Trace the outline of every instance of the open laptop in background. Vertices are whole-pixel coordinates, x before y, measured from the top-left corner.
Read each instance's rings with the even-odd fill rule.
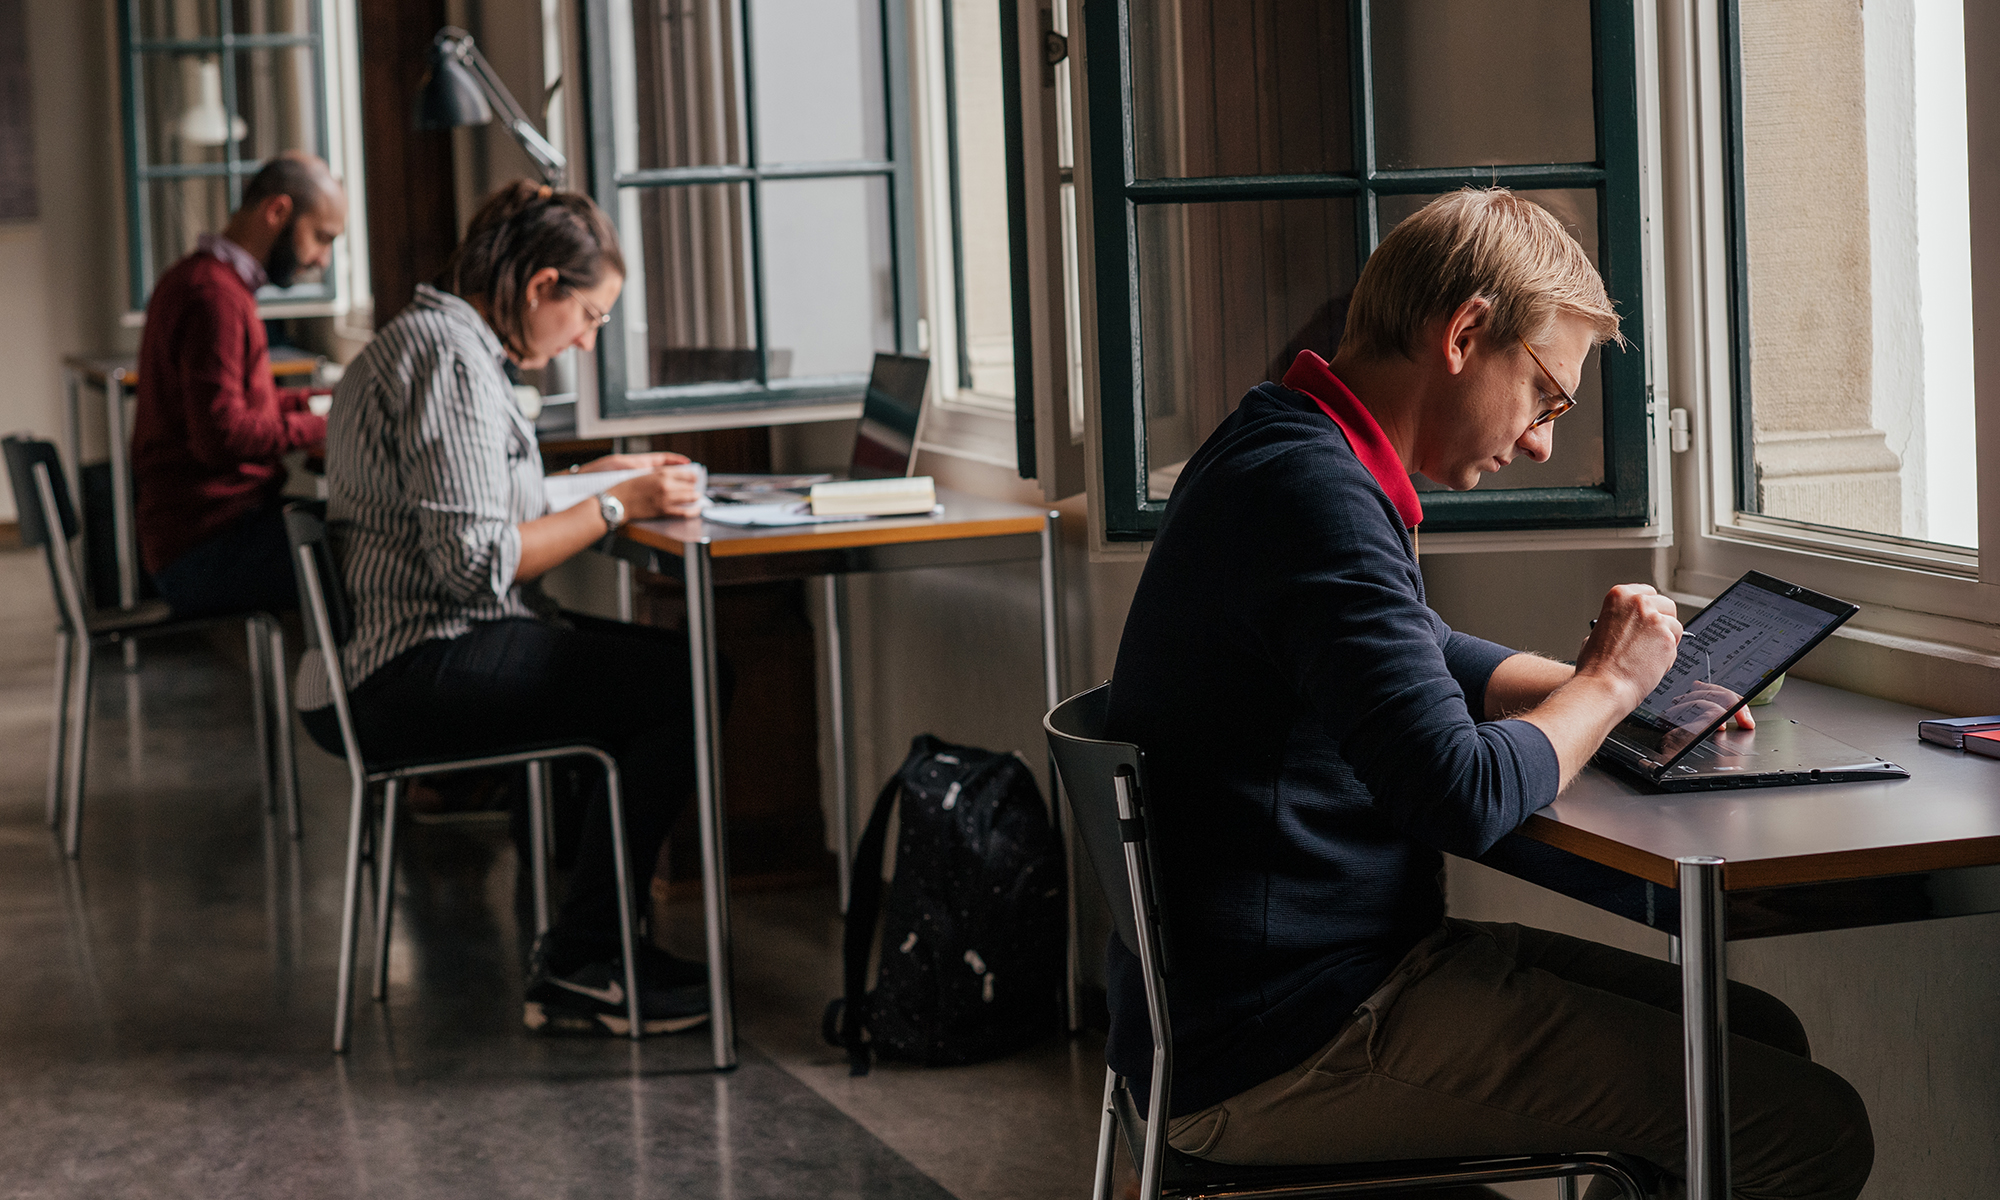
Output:
[[[1746,574],[1686,625],[1674,665],[1653,692],[1615,728],[1597,754],[1598,760],[1666,791],[1689,791],[1908,777],[1905,769],[1791,720],[1760,718],[1754,731],[1720,731],[1728,718],[1859,610],[1857,606],[1753,571]]]
[[[877,353],[873,363],[847,471],[840,475],[711,474],[708,495],[715,501],[761,503],[797,498],[815,484],[838,478],[857,479],[908,477],[920,427],[929,367],[928,358]]]

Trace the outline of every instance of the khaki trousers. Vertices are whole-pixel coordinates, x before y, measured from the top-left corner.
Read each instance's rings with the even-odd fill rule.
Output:
[[[1450,920],[1414,948],[1332,1041],[1294,1068],[1230,1099],[1169,1122],[1169,1141],[1184,1153],[1234,1164],[1302,1164],[1552,1152],[1613,1151],[1645,1159],[1662,1169],[1661,1197],[1684,1195],[1685,1111],[1679,967],[1594,943],[1530,928]],[[1873,1156],[1872,1132],[1861,1099],[1841,1077],[1813,1063],[1803,1027],[1785,1004],[1754,988],[1732,982],[1729,997],[1733,1191],[1743,1200],[1853,1200],[1867,1179]],[[1590,1196],[1615,1193],[1601,1180]]]

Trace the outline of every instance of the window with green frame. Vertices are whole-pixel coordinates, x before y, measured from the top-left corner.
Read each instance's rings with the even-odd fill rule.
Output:
[[[143,310],[157,276],[193,248],[200,234],[219,231],[240,202],[243,186],[273,154],[292,149],[328,155],[327,87],[320,0],[117,0],[128,233],[129,299],[132,310]],[[336,297],[332,278],[261,290],[260,303],[327,302]]]
[[[619,225],[629,271],[617,314],[599,337],[598,416],[613,419],[697,413],[741,415],[748,424],[762,411],[859,398],[875,351],[914,352],[918,341],[905,17],[896,0],[585,0],[584,13],[591,190]]]
[[[1110,0],[1085,6],[1105,538],[1132,542],[1154,535],[1179,468],[1252,385],[1279,377],[1302,348],[1332,358],[1358,269],[1385,232],[1434,196],[1466,185],[1512,187],[1557,214],[1594,258],[1621,313],[1630,349],[1601,351],[1585,370],[1578,411],[1560,425],[1550,462],[1518,462],[1474,492],[1425,491],[1426,531],[1644,525],[1650,520],[1648,396],[1642,297],[1637,41],[1633,0],[1524,0],[1506,5],[1455,0]]]

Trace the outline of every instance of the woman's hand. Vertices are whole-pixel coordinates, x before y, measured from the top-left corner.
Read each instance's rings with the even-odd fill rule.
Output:
[[[682,456],[667,455],[671,462],[647,473],[621,482],[608,490],[608,494],[617,498],[623,505],[628,519],[641,520],[665,516],[682,517],[698,515],[702,508],[701,473]],[[637,455],[616,457],[646,458],[651,456]]]
[[[580,465],[577,469],[579,473],[620,470],[655,469],[661,467],[689,463],[687,456],[671,452],[656,451],[631,454],[610,454]]]

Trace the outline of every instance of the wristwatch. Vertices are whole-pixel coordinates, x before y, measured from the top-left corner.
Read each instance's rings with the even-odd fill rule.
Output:
[[[600,513],[607,527],[607,532],[615,531],[625,523],[626,517],[624,504],[616,497],[607,492],[598,494],[597,501]]]

